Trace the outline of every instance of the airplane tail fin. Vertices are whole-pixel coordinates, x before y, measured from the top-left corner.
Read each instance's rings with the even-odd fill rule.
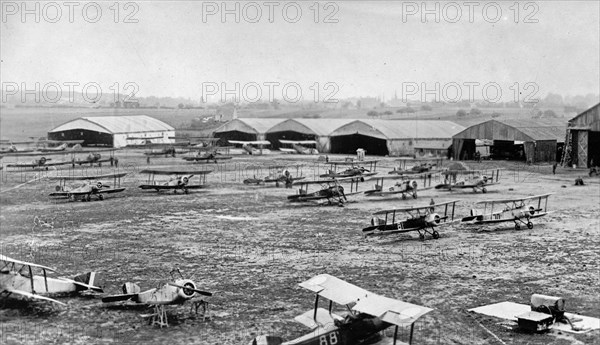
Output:
[[[78,290],[83,290],[90,289],[96,291],[103,292],[104,283],[103,278],[101,273],[95,272],[88,272],[74,277],[73,279],[76,283]]]

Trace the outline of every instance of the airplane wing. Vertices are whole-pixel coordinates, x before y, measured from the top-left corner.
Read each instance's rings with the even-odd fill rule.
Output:
[[[127,175],[129,173],[118,173],[116,174],[92,175],[93,176],[51,176],[47,178],[50,180],[93,180],[102,179],[121,178]]]
[[[308,145],[312,144],[316,145],[317,143],[317,142],[313,140],[303,140],[299,141],[289,140],[279,140],[280,143],[285,144],[289,144]]]
[[[462,184],[458,185],[456,184],[452,184],[450,185],[452,189],[463,189],[479,187],[485,187],[497,184],[499,184],[499,182],[486,182],[488,183],[476,184],[478,183]],[[437,188],[436,189],[440,189],[438,187],[439,185],[435,187]],[[439,187],[441,188],[445,188],[443,187]]]
[[[384,321],[395,325],[402,326],[410,325],[415,322],[424,315],[434,310],[433,309],[413,304],[374,294],[371,293],[364,298],[357,301],[356,305],[351,309],[377,317]]]
[[[20,265],[24,265],[39,268],[44,269],[48,271],[55,271],[55,269],[45,266],[27,262],[14,259],[11,258],[4,255],[0,255],[0,261],[8,262],[13,263]]]
[[[317,308],[316,321],[314,317],[315,315],[312,309],[294,318],[294,320],[302,324],[311,329],[330,324],[333,325],[335,320],[343,320],[343,317],[330,312],[323,308]]]
[[[288,153],[296,153],[297,151],[295,149],[285,148],[279,148],[280,151]]]
[[[299,284],[302,287],[314,292],[320,296],[341,305],[346,305],[357,302],[359,300],[368,296],[370,292],[328,274],[321,274]]]
[[[423,206],[415,207],[408,207],[404,208],[392,209],[384,210],[373,213],[373,215],[379,215],[396,212],[402,212],[413,211],[432,208],[446,205],[455,203],[461,201],[459,200],[454,200],[452,201],[451,201]]]
[[[251,145],[270,145],[272,144],[268,141],[243,141],[229,140],[228,142],[232,144]]]
[[[137,294],[122,294],[118,295],[112,295],[106,296],[102,298],[102,302],[107,303],[120,301],[124,301],[129,300],[139,295]]]
[[[157,185],[149,184],[143,184],[145,185],[140,185],[139,188],[143,190],[163,190],[184,189],[198,189],[207,188],[207,186],[205,185],[188,185],[190,184],[183,186],[171,185],[167,185],[155,184]]]
[[[10,289],[4,290],[10,293],[20,295],[29,298],[36,299],[53,302],[61,305],[66,306],[66,304],[57,300],[43,296],[19,290]]]
[[[542,198],[546,198],[553,194],[554,193],[546,193],[546,194],[524,197],[520,198],[506,199],[491,200],[481,201],[477,202],[477,204],[481,204],[504,203],[516,202],[534,199]]]
[[[126,188],[122,187],[118,188],[116,188],[100,189],[100,190],[95,193],[97,194],[108,194],[117,193],[125,191]]]
[[[202,175],[209,174],[213,171],[211,170],[160,170],[150,169],[146,169],[139,172],[143,174],[165,175]]]

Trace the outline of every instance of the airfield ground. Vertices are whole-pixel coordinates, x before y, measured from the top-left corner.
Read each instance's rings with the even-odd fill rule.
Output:
[[[314,296],[297,284],[319,273],[329,273],[375,293],[436,309],[416,324],[414,344],[600,344],[599,331],[575,335],[567,333],[527,334],[516,331],[511,322],[469,313],[466,309],[502,301],[527,303],[533,292],[566,297],[568,312],[599,317],[600,284],[598,262],[599,247],[600,189],[599,178],[587,178],[587,172],[558,168],[557,175],[551,175],[551,166],[525,166],[508,162],[468,163],[470,167],[505,167],[500,184],[484,195],[465,192],[422,191],[418,199],[375,201],[360,195],[345,207],[289,204],[285,197],[295,191],[283,188],[247,186],[240,183],[245,177],[266,175],[271,164],[303,164],[302,173],[310,179],[325,170],[323,164],[315,171],[314,157],[273,155],[258,157],[241,156],[219,165],[193,165],[216,170],[207,178],[211,188],[188,195],[139,191],[137,185],[147,178],[138,172],[147,166],[140,152],[119,152],[120,169],[132,173],[123,180],[127,192],[109,196],[105,201],[81,202],[51,201],[47,196],[55,184],[46,180],[33,180],[40,172],[18,173],[3,171],[0,197],[1,251],[5,255],[58,268],[60,274],[68,276],[91,270],[104,271],[107,294],[119,293],[122,282],[138,282],[144,290],[169,280],[169,272],[176,266],[202,289],[216,292],[211,299],[211,322],[189,314],[189,305],[169,308],[170,327],[161,329],[145,324],[139,315],[148,311],[142,306],[111,306],[103,304],[98,296],[64,298],[67,308],[40,303],[6,302],[0,311],[1,339],[5,344],[148,344],[152,343],[245,344],[258,334],[275,334],[291,340],[307,330],[292,318],[312,308]],[[457,224],[441,229],[441,239],[420,241],[416,233],[381,239],[363,239],[360,230],[368,224],[372,213],[380,209],[428,204],[432,197],[437,202],[458,199],[456,216],[465,216],[478,200],[515,197],[553,192],[548,205],[555,213],[534,222],[535,228],[516,231],[510,223],[491,229],[468,229]],[[189,165],[178,158],[159,158],[152,161],[152,166]],[[387,157],[377,166],[382,175],[395,164]],[[575,187],[573,181],[582,174],[588,186]],[[88,174],[107,171],[108,166],[87,170]]]

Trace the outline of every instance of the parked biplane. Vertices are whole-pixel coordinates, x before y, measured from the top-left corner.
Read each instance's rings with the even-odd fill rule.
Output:
[[[341,345],[373,345],[412,344],[415,322],[433,309],[378,295],[337,278],[327,274],[320,274],[298,285],[316,294],[314,308],[296,317],[296,321],[310,328],[310,333],[285,343],[281,337],[264,335],[257,337],[250,341],[249,345]],[[411,326],[407,342],[402,342],[398,340],[399,327]],[[348,311],[344,316],[332,313],[333,303],[343,306]],[[328,309],[318,308],[320,296],[329,301]],[[387,337],[383,331],[394,326],[393,337]]]
[[[316,148],[317,142],[314,140],[303,140],[299,141],[289,140],[279,140],[280,143],[284,145],[290,145],[292,148],[281,147],[279,150],[286,153],[295,153],[309,155],[313,155],[320,154]]]
[[[96,196],[98,200],[103,200],[105,194],[110,194],[122,192],[126,189],[120,186],[120,179],[128,174],[126,173],[119,173],[115,174],[111,174],[91,176],[53,176],[47,177],[51,180],[58,180],[59,184],[55,188],[55,192],[49,194],[50,197],[59,198],[66,198],[74,202],[77,198],[81,198],[81,201],[91,201],[92,195]],[[66,185],[67,181],[85,181],[82,183],[73,187],[67,187]],[[100,180],[113,179],[113,186],[111,187]]]
[[[404,201],[409,196],[417,200],[417,190],[424,190],[431,189],[431,180],[432,174],[426,173],[421,174],[388,176],[374,177],[370,179],[375,181],[374,189],[363,192],[367,196],[390,197],[400,195]],[[387,190],[383,189],[385,179],[386,180],[402,180],[397,182]],[[418,182],[419,179],[421,183]]]
[[[29,163],[15,163],[7,164],[6,167],[19,168],[30,168],[34,169],[39,168],[45,168],[45,170],[49,170],[47,169],[52,166],[69,165],[73,163],[69,161],[61,161],[51,162],[52,158],[41,157],[33,160]]]
[[[195,162],[199,162],[204,161],[208,163],[211,161],[215,162],[213,163],[218,163],[218,160],[228,160],[234,158],[231,156],[224,155],[217,151],[218,150],[213,150],[213,151],[201,153],[199,151],[196,155],[192,156],[187,156],[183,157],[183,160],[188,161]]]
[[[547,210],[548,197],[553,193],[548,193],[540,195],[509,199],[481,201],[476,204],[484,204],[483,211],[475,209],[471,210],[470,216],[462,218],[462,222],[469,225],[483,225],[507,222],[514,222],[515,229],[518,230],[521,228],[521,224],[525,225],[529,229],[533,229],[533,224],[530,219],[546,216],[549,212]],[[527,206],[526,201],[532,201]],[[494,207],[498,204],[504,205]]]
[[[241,145],[243,150],[245,150],[248,154],[253,155],[260,155],[270,152],[268,149],[264,149],[264,146],[268,146],[272,144],[268,141],[264,140],[250,141],[243,141],[229,140],[228,142],[235,145]],[[259,146],[257,148],[253,146]]]
[[[444,183],[436,185],[434,189],[438,189],[451,191],[454,189],[472,189],[474,193],[480,190],[483,194],[487,192],[487,187],[492,185],[499,184],[500,173],[501,169],[490,170],[490,176],[486,175],[484,171],[478,170],[448,170],[441,172],[445,177]],[[458,175],[465,176],[464,178],[460,179],[457,178]]]
[[[4,255],[0,255],[0,295],[6,294],[5,298],[14,295],[30,299],[42,300],[64,305],[64,303],[45,295],[74,293],[84,291],[90,291],[103,292],[102,288],[97,285],[101,285],[100,274],[91,272],[76,276],[72,279],[64,278],[52,278],[47,276],[49,272],[54,272],[54,269],[44,266],[23,261],[13,259]],[[33,275],[33,269],[41,269],[43,275]]]
[[[327,180],[308,181],[294,182],[293,185],[299,185],[300,187],[297,194],[288,196],[287,199],[291,202],[302,202],[324,200],[330,205],[332,204],[334,200],[337,201],[339,206],[341,206],[348,201],[347,196],[351,195],[358,194],[358,185],[361,179],[354,177],[350,177],[348,178],[343,178]],[[312,193],[308,193],[308,186],[316,184],[321,185],[321,189]],[[350,182],[350,192],[346,193],[345,189],[341,184],[345,182]]]
[[[396,160],[400,162],[399,166],[394,168],[389,174],[396,174],[400,175],[405,174],[411,174],[428,172],[433,171],[437,169],[441,169],[444,159],[442,158],[401,158],[401,159]],[[413,163],[413,165],[408,168],[409,163]]]
[[[185,279],[179,270],[176,269],[171,272],[172,281],[162,284],[158,287],[143,291],[140,288],[137,284],[128,282],[122,285],[123,294],[113,295],[107,296],[101,299],[105,303],[109,303],[123,301],[130,301],[141,304],[145,304],[154,307],[154,313],[141,315],[144,318],[150,318],[150,324],[168,327],[167,315],[164,306],[167,305],[180,305],[185,303],[186,301],[196,299],[199,295],[208,296],[212,296],[211,292],[204,291],[197,289],[197,285],[191,279]],[[201,300],[195,302],[196,312],[199,306],[203,306],[203,315],[205,318],[208,307],[208,302]],[[173,275],[174,271],[178,273],[180,278],[176,279]]]
[[[248,178],[243,181],[244,184],[249,185],[255,184],[256,185],[261,185],[267,183],[275,183],[275,187],[279,187],[282,182],[286,187],[290,188],[295,181],[299,181],[305,179],[305,176],[294,177],[290,174],[288,170],[284,171],[278,171],[274,172],[263,178],[256,178],[256,175],[252,178]]]
[[[419,239],[424,240],[426,234],[429,234],[435,239],[439,238],[439,232],[434,228],[454,220],[455,203],[460,200],[454,200],[446,202],[433,204],[425,206],[401,208],[380,211],[373,213],[374,217],[370,220],[372,225],[362,230],[364,236],[371,236],[388,235],[415,231],[419,233]],[[400,220],[396,217],[397,213],[407,214],[409,216]],[[444,213],[436,212],[435,209],[443,207]],[[377,217],[380,215],[385,215],[384,219]]]
[[[206,187],[206,175],[212,172],[212,170],[187,170],[183,171],[179,170],[178,171],[166,170],[147,169],[139,172],[143,174],[148,174],[147,184],[140,185],[139,188],[143,190],[153,190],[157,191],[168,190],[172,190],[175,195],[178,189],[188,194],[190,189],[200,189]],[[172,176],[169,180],[158,184],[154,179],[155,175],[161,175]],[[198,176],[199,180],[199,184],[190,184],[192,176]]]
[[[112,148],[108,149],[83,150],[76,153],[81,154],[89,153],[84,159],[78,159],[73,157],[72,162],[73,168],[75,165],[90,164],[92,167],[95,163],[100,167],[103,163],[108,162],[111,166],[118,165],[118,159],[114,157],[114,153],[116,149]],[[103,157],[101,152],[109,152],[109,157]],[[72,155],[75,156],[75,154]]]

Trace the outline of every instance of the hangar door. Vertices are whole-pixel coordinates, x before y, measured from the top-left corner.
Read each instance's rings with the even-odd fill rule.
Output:
[[[317,140],[315,135],[308,134],[292,131],[280,131],[278,132],[266,133],[266,140],[270,141],[272,145],[272,149],[278,149],[282,146],[279,141],[280,139],[285,140],[292,140],[296,141],[307,140]]]
[[[113,135],[108,133],[92,131],[88,130],[80,129],[73,129],[59,132],[48,133],[48,139],[53,140],[84,140],[84,142],[80,145],[85,146],[102,146],[113,147]]]
[[[331,153],[348,154],[356,154],[356,150],[360,148],[365,149],[368,155],[375,155],[382,156],[389,155],[389,152],[386,140],[359,134],[351,134],[353,135],[331,136]]]
[[[257,141],[257,135],[252,133],[237,131],[229,131],[225,132],[215,132],[214,137],[221,139],[217,143],[217,145],[226,146],[230,145],[228,140],[247,141]]]

